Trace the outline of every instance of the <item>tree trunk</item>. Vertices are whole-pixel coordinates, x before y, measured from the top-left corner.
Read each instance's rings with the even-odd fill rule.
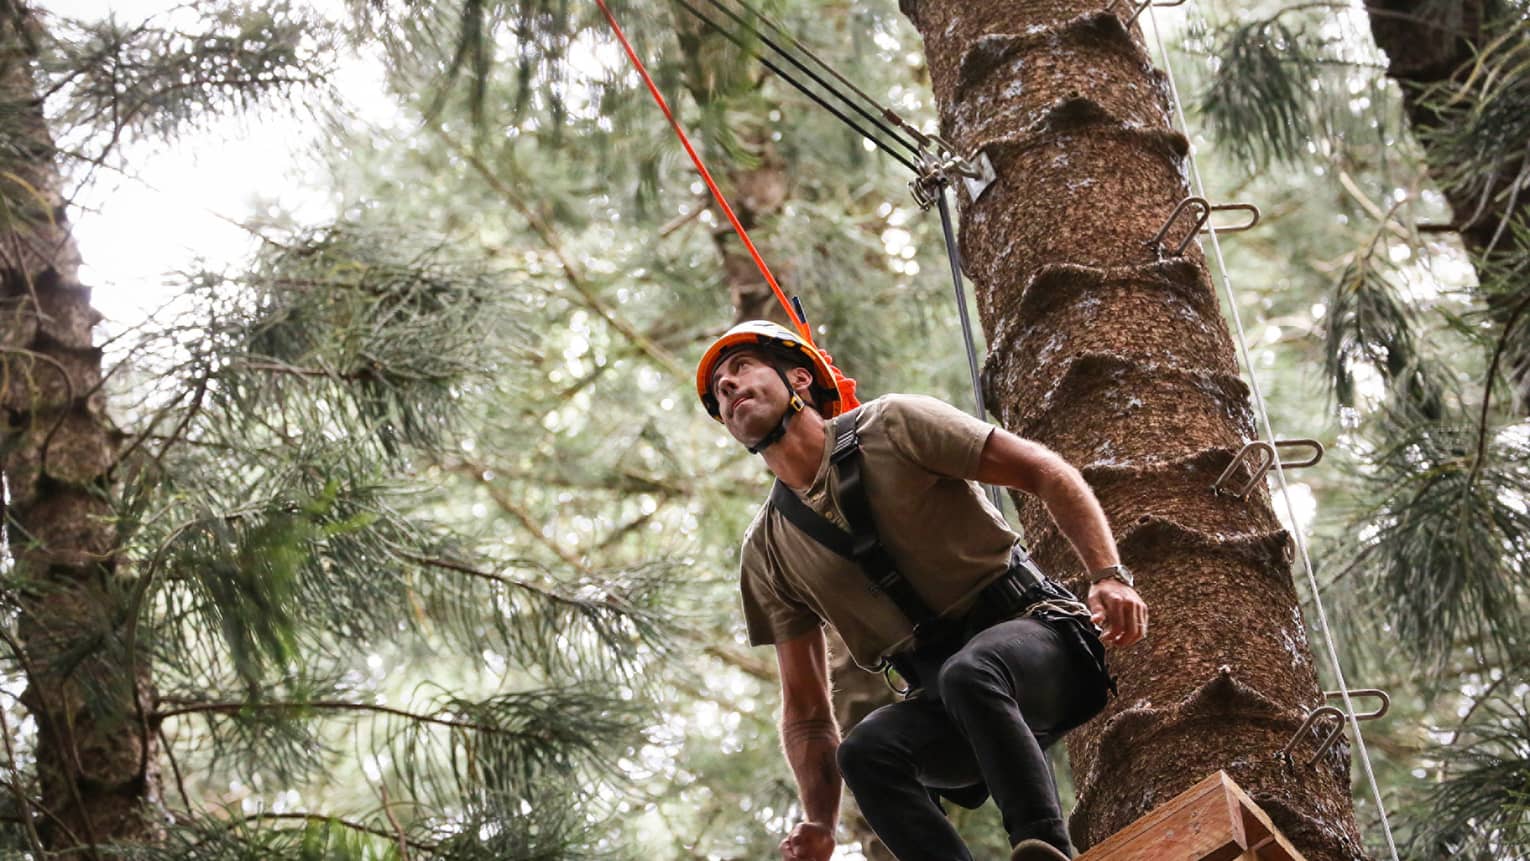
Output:
[[[1459,156],[1439,140],[1439,132],[1449,132],[1461,112],[1479,108],[1475,92],[1467,93],[1450,114],[1441,112],[1442,93],[1432,92],[1443,85],[1461,84],[1474,67],[1474,61],[1485,44],[1505,34],[1492,26],[1506,19],[1504,4],[1498,0],[1469,0],[1447,3],[1436,0],[1371,0],[1365,4],[1375,42],[1388,56],[1387,73],[1401,89],[1410,125],[1423,146],[1429,170],[1450,204],[1453,224],[1481,272],[1482,265],[1513,244],[1513,236],[1506,223],[1530,224],[1530,183],[1524,142],[1505,141],[1505,160],[1497,171],[1487,176],[1455,161]],[[1516,395],[1519,415],[1530,415],[1530,350],[1510,351],[1507,376]],[[1514,315],[1514,302],[1500,301],[1490,306],[1500,326],[1508,325]]]
[[[0,97],[7,153],[0,184],[4,215],[0,238],[0,366],[5,423],[0,451],[7,505],[4,531],[19,597],[18,644],[27,686],[21,700],[38,726],[36,826],[43,843],[50,849],[152,837],[158,827],[145,811],[159,796],[157,742],[142,717],[152,711],[152,691],[144,662],[129,669],[122,639],[127,591],[118,563],[118,535],[108,486],[116,449],[101,390],[101,353],[91,339],[98,316],[77,276],[79,261],[60,194],[61,180],[33,74],[39,25],[29,9],[14,0],[0,0]]]
[[[1300,740],[1291,766],[1279,754],[1308,711],[1323,703],[1291,575],[1291,544],[1262,488],[1247,499],[1215,495],[1209,487],[1237,450],[1256,435],[1248,398],[1201,252],[1193,244],[1182,258],[1162,255],[1149,242],[1188,190],[1185,179],[1187,140],[1171,128],[1167,87],[1136,35],[1122,25],[1130,3],[1111,13],[1080,0],[902,0],[923,37],[944,135],[965,152],[986,151],[999,179],[976,204],[963,199],[961,244],[991,349],[985,370],[988,401],[1005,427],[1050,446],[1082,469],[1110,518],[1125,563],[1136,572],[1153,617],[1148,640],[1111,656],[1121,689],[1105,713],[1068,739],[1079,802],[1069,826],[1081,846],[1093,845],[1217,769],[1225,769],[1270,812],[1277,824],[1312,861],[1362,858],[1350,795],[1348,751],[1339,747],[1310,769],[1317,733]],[[1032,549],[1048,571],[1069,576],[1079,569],[1070,547],[1035,500],[1021,499],[1021,520]],[[1183,222],[1170,240],[1187,235]]]

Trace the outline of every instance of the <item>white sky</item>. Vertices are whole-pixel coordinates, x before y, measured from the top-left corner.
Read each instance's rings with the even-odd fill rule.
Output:
[[[243,260],[256,245],[249,233],[237,226],[270,205],[306,221],[324,219],[330,211],[328,188],[306,177],[305,145],[313,139],[312,124],[292,115],[263,115],[221,121],[206,129],[185,135],[170,145],[153,142],[128,142],[116,163],[127,165],[130,175],[103,170],[77,197],[70,215],[83,260],[82,281],[95,289],[92,302],[108,319],[100,335],[110,335],[136,323],[170,296],[166,275],[205,259],[214,269]],[[89,20],[113,15],[128,25],[178,9],[177,21],[196,18],[183,0],[42,0],[41,7],[56,15]],[[338,90],[375,97],[366,100],[372,107],[383,105],[376,70],[359,60],[342,65]],[[313,3],[320,8],[339,3]]]

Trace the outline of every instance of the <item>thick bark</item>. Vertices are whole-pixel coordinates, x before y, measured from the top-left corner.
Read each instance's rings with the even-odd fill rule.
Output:
[[[15,146],[0,193],[6,212],[0,231],[0,375],[5,421],[0,456],[7,498],[5,537],[20,584],[18,631],[27,686],[22,701],[37,721],[38,831],[49,848],[152,837],[157,827],[144,810],[159,797],[157,742],[142,717],[153,710],[146,666],[127,667],[121,635],[127,590],[117,563],[118,536],[109,495],[109,474],[116,452],[101,390],[101,354],[91,338],[98,317],[77,277],[79,261],[64,210],[54,150],[32,75],[38,25],[28,9],[14,0],[0,0],[0,96],[6,141]]]
[[[724,272],[737,322],[756,319],[767,319],[787,325],[791,322],[743,243],[737,236],[720,208],[715,203],[711,206],[716,216],[713,237],[722,258]],[[751,230],[751,240],[761,243],[755,229],[765,220],[779,213],[787,197],[789,187],[784,165],[765,147],[763,163],[754,169],[728,171],[730,203],[746,230]],[[770,254],[769,246],[759,249],[771,264],[772,274],[783,288],[788,290],[793,276],[783,257]]]
[[[1452,222],[1478,267],[1509,245],[1511,235],[1505,223],[1530,223],[1530,189],[1527,180],[1527,150],[1522,142],[1506,142],[1506,148],[1519,147],[1517,152],[1509,151],[1498,171],[1484,176],[1457,162],[1459,154],[1442,144],[1440,132],[1449,132],[1457,117],[1478,107],[1475,92],[1455,101],[1452,112],[1441,112],[1442,88],[1461,83],[1468,77],[1483,46],[1506,34],[1493,25],[1504,22],[1505,4],[1496,0],[1469,0],[1447,3],[1436,0],[1371,0],[1365,4],[1376,44],[1388,55],[1387,75],[1399,84],[1410,125],[1423,146],[1430,173],[1439,184],[1452,210]],[[1516,394],[1520,415],[1530,414],[1530,351],[1512,351],[1507,375]],[[1499,303],[1493,310],[1498,324],[1508,325],[1518,300]]]
[[[758,154],[759,163],[751,168],[730,167],[722,174],[721,185],[736,215],[771,266],[774,277],[785,290],[792,277],[781,256],[773,254],[756,231],[779,213],[791,189],[784,165],[767,140],[754,140],[745,142],[751,152]],[[740,94],[756,85],[745,77],[747,67],[737,64],[732,44],[692,16],[677,10],[674,14],[675,29],[684,61],[684,82],[692,98],[704,108],[729,94]],[[713,215],[712,236],[722,260],[724,276],[737,322],[763,318],[790,325],[790,320],[741,240],[736,235],[722,208],[714,201],[708,204]],[[720,164],[730,162],[720,154],[711,161]]]
[[[923,37],[944,134],[964,151],[985,150],[1000,178],[976,204],[963,200],[961,244],[991,349],[984,374],[990,403],[1006,428],[1049,445],[1082,469],[1111,519],[1125,564],[1135,570],[1154,619],[1149,639],[1111,656],[1122,689],[1105,713],[1068,739],[1079,800],[1070,827],[1081,846],[1093,845],[1218,768],[1226,770],[1266,808],[1289,837],[1314,861],[1362,857],[1350,796],[1348,751],[1337,749],[1313,769],[1302,766],[1316,745],[1315,733],[1298,743],[1294,767],[1279,756],[1307,711],[1323,703],[1292,579],[1290,544],[1263,489],[1246,500],[1214,495],[1209,485],[1244,443],[1256,436],[1246,388],[1199,248],[1178,259],[1164,257],[1148,244],[1175,205],[1189,194],[1185,179],[1186,140],[1171,128],[1167,90],[1137,35],[1122,27],[1129,3],[1113,15],[1081,0],[903,0]],[[1067,543],[1034,500],[1021,499],[1021,519],[1033,550],[1049,571],[1076,574],[1079,565]]]

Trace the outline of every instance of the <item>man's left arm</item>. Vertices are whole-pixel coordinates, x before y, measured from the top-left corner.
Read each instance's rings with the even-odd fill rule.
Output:
[[[983,483],[1008,486],[1037,496],[1074,548],[1088,572],[1120,563],[1116,548],[1104,511],[1080,472],[1059,455],[1040,444],[995,427],[984,445],[975,478]],[[1128,646],[1143,638],[1147,629],[1147,607],[1135,590],[1119,580],[1108,578],[1091,585],[1087,600],[1097,624],[1103,626],[1102,641],[1113,645]]]

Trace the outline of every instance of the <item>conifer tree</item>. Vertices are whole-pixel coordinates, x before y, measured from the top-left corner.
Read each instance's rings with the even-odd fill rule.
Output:
[[[82,164],[116,169],[121,142],[148,134],[166,136],[217,113],[304,91],[321,97],[333,25],[294,8],[225,6],[203,9],[198,24],[48,21],[15,3],[3,15],[5,278],[13,343],[5,360],[11,421],[4,472],[8,494],[3,659],[7,679],[25,682],[21,716],[7,706],[4,851],[146,858],[357,857],[384,852],[464,858],[597,857],[610,851],[623,771],[616,761],[643,740],[646,694],[642,669],[663,651],[662,623],[651,606],[667,560],[571,573],[544,565],[471,530],[472,514],[436,492],[440,474],[421,469],[458,446],[479,397],[513,386],[540,349],[514,275],[464,238],[355,217],[313,227],[259,227],[263,246],[246,270],[184,273],[182,301],[140,329],[125,359],[104,371],[61,190]],[[54,147],[49,122],[65,123],[76,150]]]
[[[1332,752],[1315,770],[1296,772],[1280,756],[1307,711],[1323,703],[1292,579],[1290,536],[1279,525],[1262,488],[1246,498],[1213,495],[1209,485],[1256,431],[1248,397],[1200,250],[1190,244],[1183,255],[1153,245],[1154,236],[1188,192],[1183,167],[1188,142],[1173,126],[1162,74],[1153,69],[1126,6],[1107,11],[1088,3],[1014,4],[911,0],[901,5],[923,35],[943,131],[963,152],[987,151],[1000,178],[981,200],[963,204],[962,248],[991,348],[985,372],[993,409],[1008,429],[1046,444],[1080,467],[1098,495],[1153,615],[1154,632],[1141,645],[1113,656],[1122,692],[1106,713],[1068,739],[1080,803],[1069,824],[1078,843],[1091,846],[1218,768],[1246,787],[1308,858],[1351,859],[1364,853],[1350,808],[1348,753]],[[1067,543],[1038,506],[1021,501],[1021,519],[1038,560],[1059,575],[1073,570]]]
[[[1530,778],[1521,766],[1527,737],[1523,693],[1508,680],[1524,675],[1526,533],[1525,366],[1527,283],[1525,132],[1529,36],[1523,3],[1374,3],[1337,12],[1374,35],[1374,45],[1332,41],[1333,13],[1289,8],[1212,24],[1208,46],[1220,60],[1202,105],[1226,142],[1247,154],[1252,168],[1324,157],[1336,171],[1369,171],[1377,177],[1363,188],[1347,183],[1365,228],[1331,286],[1326,317],[1326,366],[1335,407],[1351,416],[1355,496],[1348,522],[1327,548],[1358,622],[1372,620],[1353,650],[1380,668],[1405,656],[1418,670],[1399,680],[1429,704],[1424,717],[1438,732],[1405,761],[1428,778],[1401,793],[1408,852],[1420,857],[1490,858],[1524,851],[1525,808],[1513,800]],[[1452,261],[1465,260],[1475,277],[1456,284],[1445,275]],[[1359,110],[1339,93],[1368,93]],[[1391,160],[1412,148],[1417,159]],[[1368,377],[1380,395],[1363,391]]]

